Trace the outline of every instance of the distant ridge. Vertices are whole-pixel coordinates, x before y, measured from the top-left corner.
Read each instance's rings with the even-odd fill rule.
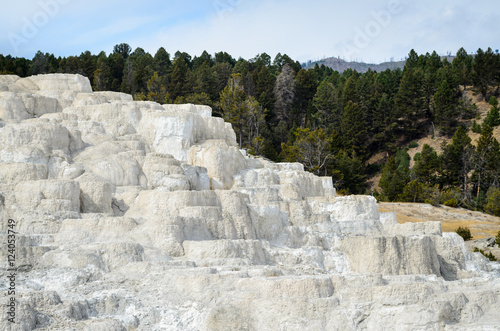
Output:
[[[307,69],[312,68],[317,64],[319,66],[324,65],[333,69],[341,73],[348,69],[355,70],[360,73],[364,73],[370,69],[374,71],[381,72],[387,69],[394,70],[398,68],[403,69],[406,62],[406,60],[401,61],[397,61],[385,62],[379,64],[375,64],[360,62],[350,62],[334,57],[330,57],[321,60],[315,61],[310,61],[302,64],[303,68]],[[453,56],[441,56],[441,60],[445,58],[450,62],[453,60]]]
[[[319,66],[324,65],[333,69],[341,73],[342,72],[348,69],[353,69],[360,73],[364,73],[370,69],[379,72],[384,71],[387,69],[393,70],[398,68],[403,69],[406,61],[385,62],[378,64],[372,64],[360,62],[348,62],[344,60],[334,57],[330,57],[317,61],[304,63],[303,66],[306,69],[313,68],[317,64]]]

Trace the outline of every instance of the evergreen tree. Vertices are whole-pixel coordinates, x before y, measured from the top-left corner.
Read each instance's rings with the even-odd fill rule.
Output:
[[[486,191],[488,187],[492,184],[498,185],[499,181],[498,181],[500,165],[500,146],[497,140],[493,136],[493,130],[489,125],[485,124],[482,127],[481,135],[478,140],[474,159],[476,188],[477,190],[476,197],[479,198],[481,191]]]
[[[367,178],[365,165],[363,160],[354,153],[349,153],[345,151],[340,151],[337,155],[333,167],[334,170],[331,173],[336,187],[340,189],[339,192],[349,194],[360,194],[365,193],[366,187],[367,186],[366,179]]]
[[[496,81],[498,78],[499,66],[500,64],[497,57],[490,48],[485,52],[480,48],[479,48],[474,58],[473,64],[472,68],[473,68],[472,76],[474,85],[483,96],[485,98],[488,91],[489,87],[495,85]]]
[[[421,70],[423,70],[423,85],[422,87],[425,92],[426,108],[426,115],[428,118],[432,118],[432,113],[431,108],[432,98],[436,91],[441,85],[437,83],[438,79],[438,73],[443,70],[443,65],[441,61],[440,57],[434,50],[432,54],[427,53],[424,60],[425,64]],[[453,75],[448,75],[451,77]]]
[[[468,55],[464,48],[460,48],[456,54],[456,57],[454,58],[452,63],[453,71],[458,80],[460,85],[461,85],[465,88],[470,82],[470,76],[472,69],[472,63],[473,61],[472,56]]]
[[[473,120],[471,127],[471,131],[475,133],[481,133],[481,126],[475,121],[477,120]]]
[[[384,93],[378,101],[373,117],[373,142],[378,149],[383,149],[390,153],[395,153],[395,145],[397,126],[392,99],[385,93]]]
[[[214,57],[215,59],[215,63],[218,64],[226,63],[230,65],[232,67],[236,64],[236,60],[230,55],[226,52],[224,52],[220,51],[222,52],[217,52]]]
[[[446,135],[450,135],[454,133],[458,122],[458,101],[456,97],[456,93],[452,89],[447,81],[443,80],[440,86],[437,90],[434,96],[434,113],[435,123],[440,129],[440,131]]]
[[[364,120],[364,114],[356,103],[349,101],[346,105],[343,112],[341,120],[341,136],[346,151],[354,151],[362,159],[367,159],[366,150],[367,128],[366,122]]]
[[[443,153],[441,156],[441,165],[442,185],[457,186],[461,186],[465,196],[468,196],[469,173],[473,166],[473,161],[474,149],[471,143],[471,138],[468,136],[467,131],[463,126],[457,128],[451,143],[443,148]]]
[[[73,73],[81,73],[80,69],[80,61],[78,57],[76,56],[69,56],[66,60],[63,68],[63,72],[75,74]]]
[[[214,95],[214,100],[216,100],[220,94],[227,84],[231,76],[232,69],[231,65],[227,62],[218,62],[211,68],[212,74],[214,81],[214,86],[212,87]]]
[[[483,125],[485,124],[493,128],[494,127],[500,125],[500,115],[498,105],[498,99],[492,96],[490,99],[489,103],[491,107],[484,120]]]
[[[28,73],[30,75],[46,74],[50,72],[50,65],[48,60],[49,54],[47,53],[45,54],[40,51],[37,51],[37,52],[32,60]]]
[[[165,83],[166,83],[164,78],[158,75],[158,72],[154,72],[153,76],[148,80],[147,85],[148,95],[148,99],[156,102],[163,103],[164,103],[166,95],[167,89],[166,91]]]
[[[153,61],[153,70],[158,73],[158,75],[162,77],[166,77],[169,72],[170,74],[172,63],[170,59],[170,54],[162,47],[160,47],[154,56]]]
[[[405,71],[409,69],[414,69],[418,67],[419,65],[419,57],[417,53],[416,53],[414,49],[412,49],[409,53],[405,63],[405,68],[404,66]]]
[[[273,66],[277,67],[278,72],[282,72],[283,68],[285,65],[289,65],[291,69],[295,72],[298,72],[302,67],[299,62],[294,61],[286,54],[284,54],[278,53],[275,58],[273,62]]]
[[[126,43],[122,43],[114,46],[113,51],[113,53],[118,54],[120,54],[124,60],[127,60],[128,56],[130,55],[132,51],[131,47],[127,44]]]
[[[276,81],[268,67],[264,65],[258,72],[256,80],[256,96],[259,103],[263,108],[267,109],[271,109],[273,106],[275,101],[273,89]]]
[[[147,82],[154,73],[152,70],[152,66],[153,60],[152,56],[141,48],[137,48],[129,55],[125,64],[121,90],[134,95],[139,92],[145,92],[147,88]]]
[[[106,91],[111,88],[112,80],[111,71],[110,67],[108,63],[108,59],[105,53],[101,52],[98,56],[97,61],[96,71],[94,73],[93,88],[97,91]]]
[[[295,121],[299,124],[297,125],[305,126],[309,118],[308,113],[309,103],[313,98],[316,92],[317,86],[317,78],[316,78],[313,70],[309,70],[301,69],[297,74],[295,78],[296,93],[295,94]]]
[[[492,186],[488,189],[487,196],[487,201],[484,209],[486,213],[496,216],[500,216],[500,189],[496,187]],[[500,230],[497,236],[497,244],[499,244],[500,246]]]
[[[421,182],[417,180],[412,180],[404,186],[402,193],[398,196],[398,200],[406,202],[414,202],[412,203],[420,202],[424,202],[426,199],[426,189],[425,185]]]
[[[355,73],[350,77],[348,78],[344,85],[342,93],[342,107],[345,107],[349,101],[353,102],[357,102],[357,80],[358,78],[356,73]]]
[[[437,154],[432,147],[425,143],[419,156],[416,160],[413,170],[417,179],[422,182],[430,184],[434,183],[436,174],[439,167],[439,160]]]
[[[189,70],[187,61],[185,56],[177,56],[173,62],[173,66],[172,73],[170,77],[169,92],[171,96],[174,101],[177,97],[186,96],[190,92],[190,88],[189,84],[188,77]]]
[[[88,77],[91,82],[93,81],[93,75],[96,69],[96,62],[95,58],[91,53],[90,51],[86,51],[82,53],[81,52],[79,64],[80,62],[80,68],[84,76]]]
[[[395,201],[398,197],[402,193],[405,186],[409,181],[409,170],[406,164],[405,158],[400,155],[397,160],[397,158],[393,156],[390,156],[382,170],[381,178],[379,184],[382,190],[382,194],[390,201]]]
[[[418,69],[406,68],[398,91],[395,97],[395,107],[399,126],[400,134],[403,134],[410,139],[418,137],[422,132],[427,119],[426,116],[427,109],[425,92],[422,87],[423,85],[423,78],[422,74]]]
[[[206,93],[210,96],[215,98],[217,97],[216,92],[214,88],[215,84],[215,78],[211,69],[209,62],[206,61],[198,67],[193,74],[194,78],[193,87],[193,93]]]
[[[266,53],[261,53],[263,54],[259,54],[252,59],[252,62],[256,64],[259,67],[265,66],[267,67],[271,66],[271,56]]]
[[[333,84],[326,81],[322,81],[318,87],[316,93],[313,98],[313,104],[316,110],[315,114],[313,116],[314,124],[320,127],[329,128],[327,127],[337,128],[340,126],[341,120],[341,114],[340,107],[338,99],[338,93],[335,88]]]
[[[209,67],[213,66],[215,61],[214,60],[210,54],[205,50],[199,57],[195,57],[192,62],[192,68],[193,70],[197,70],[200,66],[206,63]]]

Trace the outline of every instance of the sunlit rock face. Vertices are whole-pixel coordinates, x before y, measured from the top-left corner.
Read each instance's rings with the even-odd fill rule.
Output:
[[[57,74],[28,77],[0,76],[0,217],[2,228],[2,277],[6,281],[9,271],[7,244],[8,219],[16,221],[15,325],[7,320],[8,282],[1,282],[0,330],[437,330],[500,330],[500,277],[498,264],[490,263],[478,253],[470,253],[458,235],[442,232],[439,222],[400,225],[392,213],[381,213],[373,196],[336,197],[331,178],[314,176],[295,163],[274,163],[239,151],[231,125],[211,115],[210,107],[190,105],[161,105],[151,102],[134,102],[129,94],[92,91],[87,77]]]

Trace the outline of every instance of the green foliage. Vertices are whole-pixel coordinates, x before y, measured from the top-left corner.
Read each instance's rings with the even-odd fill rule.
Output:
[[[335,186],[342,190],[346,194],[358,194],[365,193],[366,186],[366,168],[364,162],[354,152],[350,153],[341,150],[336,156],[333,166],[334,170],[331,172]]]
[[[487,200],[484,209],[486,213],[496,216],[500,216],[500,189],[492,186],[493,187],[490,187],[487,193]]]
[[[313,104],[316,109],[316,113],[313,115],[313,119],[314,123],[325,128],[330,126],[334,128],[340,126],[341,117],[341,113],[338,98],[338,93],[333,84],[326,81],[322,81],[318,87],[316,93],[313,98]]]
[[[305,170],[318,174],[324,175],[327,169],[333,160],[332,143],[332,138],[327,135],[322,129],[312,130],[308,128],[298,128],[295,133],[295,141],[291,144],[282,144],[282,159],[287,162],[300,162],[304,164]]]
[[[453,71],[459,82],[459,84],[465,87],[469,84],[471,79],[470,74],[472,70],[473,57],[467,53],[467,52],[464,48],[460,48],[457,53],[455,58],[453,59],[452,66]]]
[[[436,125],[439,127],[441,132],[446,135],[450,135],[454,133],[455,130],[458,123],[458,100],[456,97],[456,93],[451,87],[447,80],[443,80],[441,84],[434,95],[434,116]]]
[[[424,75],[423,71],[416,68],[406,68],[397,93],[395,97],[395,105],[399,126],[402,134],[408,138],[414,138],[418,136],[426,122],[426,114],[428,109],[426,95],[426,91],[422,88],[424,85]]]
[[[220,94],[220,104],[224,119],[231,124],[236,132],[240,148],[247,147],[259,150],[264,147],[261,144],[264,140],[253,140],[260,135],[265,125],[265,116],[264,111],[256,99],[252,96],[247,96],[243,84],[241,74],[233,74],[227,85]],[[208,95],[198,94],[208,99]]]
[[[443,203],[446,206],[456,208],[458,205],[458,203],[456,199],[454,198],[447,200]]]
[[[497,244],[500,248],[500,231],[499,231],[495,238],[496,245]]]
[[[481,133],[481,126],[475,121],[477,120],[473,120],[471,128],[471,131],[475,133]]]
[[[425,191],[425,186],[423,183],[416,180],[412,180],[404,186],[402,193],[398,196],[398,200],[400,200],[406,202],[421,202],[425,200],[425,196],[424,189]]]
[[[497,261],[497,258],[493,255],[491,251],[488,252],[490,253],[485,253],[485,251],[478,248],[479,247],[474,247],[474,252],[478,252],[480,253],[491,261]]]
[[[436,174],[439,168],[439,160],[437,154],[434,149],[427,144],[424,144],[422,151],[417,158],[414,166],[413,171],[418,180],[425,183],[433,183],[435,180]]]
[[[472,239],[473,238],[471,234],[470,229],[467,227],[459,227],[456,231],[456,233],[462,237],[464,241],[467,241]]]
[[[185,96],[189,92],[190,88],[188,78],[189,71],[188,64],[184,56],[177,56],[173,63],[173,67],[172,72],[170,78],[170,87],[169,89],[172,99],[175,99],[180,96]]]
[[[158,75],[158,72],[154,72],[153,76],[147,81],[147,90],[149,91],[148,95],[148,99],[154,101],[161,103],[165,100],[165,95],[166,97],[167,90],[165,86],[165,78]]]
[[[410,148],[410,149],[419,147],[419,143],[418,145],[417,141],[414,140],[410,142],[408,147]]]
[[[211,105],[212,103],[211,99],[208,93],[204,92],[200,92],[202,93],[198,93],[190,94],[188,95],[184,98],[182,103],[189,103],[199,105]]]
[[[474,152],[473,147],[471,144],[471,138],[467,135],[467,131],[464,127],[460,126],[456,131],[452,139],[452,143],[443,147],[443,153],[440,158],[441,168],[440,170],[441,174],[441,181],[443,185],[456,186],[462,185],[464,192],[467,188],[468,178],[469,173],[473,166],[473,160]]]
[[[463,195],[461,191],[458,188],[452,187],[451,188],[445,189],[440,192],[439,202],[449,207],[454,207],[454,208],[459,206]]]
[[[341,120],[341,126],[340,126],[344,147],[346,151],[354,151],[358,155],[365,155],[366,153],[365,147],[367,132],[366,127],[367,127],[362,110],[357,103],[353,103],[352,101],[348,101],[344,108]]]
[[[500,160],[500,144],[493,136],[493,130],[488,124],[483,124],[481,135],[478,140],[475,154],[474,155],[474,172],[473,179],[476,191],[476,197],[479,198],[481,193],[485,193],[491,185],[498,183],[499,178]]]
[[[390,156],[382,170],[382,175],[379,184],[382,190],[382,194],[390,201],[395,201],[403,192],[405,186],[410,181],[409,172],[409,155],[405,151],[399,150],[396,157]]]
[[[483,125],[487,125],[493,128],[494,127],[500,125],[500,115],[498,105],[498,101],[495,97],[491,97],[489,102],[491,106],[491,107],[484,120]]]
[[[498,75],[499,67],[498,55],[494,53],[492,49],[488,47],[487,51],[483,51],[480,47],[476,53],[472,66],[472,80],[477,90],[484,96],[485,98],[490,86],[493,86]]]

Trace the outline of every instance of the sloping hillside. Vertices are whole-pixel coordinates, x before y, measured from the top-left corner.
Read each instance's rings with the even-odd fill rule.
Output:
[[[430,146],[439,154],[443,152],[442,147],[445,142],[447,144],[451,142],[451,137],[439,136],[440,135],[434,136],[431,130],[429,130],[429,134],[417,140],[418,147],[408,149],[408,153],[410,156],[410,166],[413,167],[414,163],[414,156],[422,151],[424,145],[427,144]],[[469,86],[463,93],[465,99],[472,99],[478,108],[479,112],[476,122],[481,126],[490,108],[490,106],[488,102],[484,100],[481,94],[473,92]],[[385,162],[386,154],[384,151],[375,155],[367,161],[370,164]],[[380,173],[369,179],[368,182],[371,188],[380,192],[379,182],[381,175]],[[472,144],[476,145],[480,135],[469,130],[468,135],[472,140]],[[493,128],[493,136],[500,142],[500,126]]]
[[[413,166],[414,161],[413,159],[416,153],[420,153],[422,150],[424,144],[427,144],[434,148],[439,155],[442,151],[442,144],[451,142],[451,138],[441,136],[437,136],[433,137],[431,132],[430,134],[418,140],[417,139],[418,147],[409,149],[408,152],[411,158],[411,166]],[[481,125],[490,109],[489,102],[484,100],[481,94],[477,94],[469,89],[463,91],[465,99],[471,99],[477,106],[479,111],[479,115],[475,122]],[[469,130],[468,135],[471,137],[473,145],[476,145],[480,135]],[[493,128],[493,135],[496,139],[500,141],[500,126]]]

